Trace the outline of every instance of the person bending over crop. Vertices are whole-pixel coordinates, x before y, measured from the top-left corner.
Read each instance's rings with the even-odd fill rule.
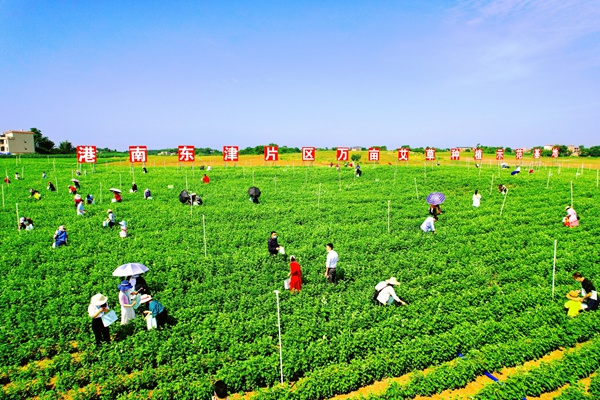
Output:
[[[563,225],[567,227],[574,227],[579,226],[579,218],[576,212],[572,207],[568,206],[566,206],[565,210],[567,214],[563,219]]]
[[[210,179],[205,173],[204,176],[202,179],[202,180],[205,184],[209,184],[210,183]]]
[[[138,190],[137,186],[135,182],[134,183],[133,181],[132,186],[130,190],[131,193],[134,193],[138,191]]]
[[[105,227],[109,227],[111,228],[116,225],[116,218],[112,210],[108,208],[107,213],[107,217],[103,222],[103,226]]]
[[[390,305],[394,303],[395,300],[397,304],[408,305],[397,296],[393,287],[399,285],[399,283],[395,277],[391,277],[391,278],[384,281],[378,283],[375,287],[375,292],[372,298],[377,301],[379,305]]]
[[[476,189],[472,197],[473,208],[474,207],[479,207],[480,205],[481,198],[482,196]]]
[[[52,182],[50,180],[48,183],[47,190],[52,191],[56,191],[56,189]]]
[[[442,214],[442,212],[441,208],[439,204],[435,205],[430,205],[429,209],[429,213],[430,215],[435,216]]]
[[[151,314],[151,318],[156,318],[156,327],[160,329],[164,327],[167,323],[168,315],[168,311],[158,300],[154,299],[149,295],[144,295],[140,298],[142,303],[147,303],[148,310],[144,311],[144,315],[145,313],[148,318]]]
[[[150,200],[152,199],[151,194],[151,190],[150,192],[149,188],[146,188],[144,192],[144,199],[146,200]]]
[[[68,240],[68,235],[65,228],[61,225],[55,233],[53,239],[54,237],[53,249],[62,245],[66,245]]]
[[[74,194],[73,195],[77,194],[77,190],[75,186],[71,185],[68,186],[70,194]]]
[[[568,301],[564,303],[564,307],[569,317],[573,317],[578,316],[579,312],[586,309],[586,305],[580,301],[579,293],[581,293],[577,290],[573,290],[566,294]]]
[[[95,338],[96,345],[100,346],[102,341],[107,343],[110,342],[110,334],[108,326],[104,326],[102,319],[103,316],[110,311],[110,309],[107,303],[107,298],[99,293],[92,297],[88,309],[88,313],[92,320],[92,328]]]
[[[505,194],[506,196],[508,189],[505,185],[501,184],[500,185],[499,183],[498,188],[499,193]]]
[[[327,255],[325,276],[328,280],[329,283],[337,284],[337,278],[336,273],[337,263],[339,259],[337,252],[333,250],[334,247],[332,243],[328,243],[326,246]]]
[[[282,248],[278,243],[277,239],[277,235],[276,231],[272,231],[268,240],[268,250],[271,255],[277,255]]]
[[[582,297],[578,300],[586,305],[587,305],[586,311],[593,311],[597,310],[599,304],[597,291],[592,283],[589,279],[583,277],[581,273],[575,272],[572,276],[576,281],[580,282],[582,287],[581,292]]]
[[[19,223],[19,229],[31,230],[35,228],[34,227],[32,219],[27,217],[21,217]]]
[[[421,228],[425,233],[430,232],[436,233],[434,222],[438,222],[438,217],[436,216],[431,216],[426,218],[424,222],[422,223]]]
[[[41,195],[40,192],[32,188],[30,190],[30,196],[37,200],[39,200],[41,199]]]

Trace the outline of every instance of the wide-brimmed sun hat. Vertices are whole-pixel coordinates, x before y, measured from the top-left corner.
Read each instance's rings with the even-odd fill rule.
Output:
[[[149,295],[145,294],[141,296],[140,300],[140,304],[143,304],[151,301],[152,299],[153,298]]]
[[[566,298],[570,300],[578,300],[579,298],[579,291],[577,290],[571,290],[573,291],[569,291],[566,295]]]
[[[92,297],[90,303],[93,305],[99,306],[104,304],[108,301],[107,300],[106,296],[105,296],[100,293],[98,293]]]
[[[395,277],[392,277],[385,281],[389,284],[394,285],[399,285],[399,283]]]
[[[118,290],[121,291],[125,291],[133,288],[132,284],[127,280],[123,280],[118,286]]]

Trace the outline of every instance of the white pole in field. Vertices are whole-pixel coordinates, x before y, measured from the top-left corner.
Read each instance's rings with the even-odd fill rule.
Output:
[[[203,223],[203,231],[204,243],[204,247],[205,259],[207,256],[207,252],[206,235],[205,220],[205,216],[203,213],[202,217]]]
[[[24,178],[24,166],[22,166],[22,173],[21,176],[23,180]]]
[[[318,198],[318,207],[320,206],[320,202],[321,188],[321,183],[319,183]]]
[[[99,198],[100,196],[99,202],[102,203],[102,182],[100,182],[100,194]]]
[[[187,171],[185,176],[186,182],[186,191],[189,190],[188,186],[188,182]]]
[[[557,241],[555,238],[554,245],[554,251],[553,264],[552,283],[552,298],[554,298],[555,286],[555,278],[556,262],[557,242]]]
[[[119,188],[122,192],[123,189],[122,188],[122,177],[121,173],[119,174],[120,180],[120,184]]]
[[[426,183],[426,162],[424,162],[424,183]]]
[[[573,209],[573,183],[571,180],[571,206]]]
[[[56,185],[55,187],[57,192],[59,191],[58,180],[57,175],[55,175],[55,181]]]
[[[394,186],[396,182],[397,167],[398,165],[396,160],[396,164],[394,172]]]
[[[417,184],[416,177],[414,179],[416,194],[417,200],[419,199],[418,190]]]
[[[388,235],[390,232],[390,206],[391,200],[388,200],[388,204],[387,217],[387,225]]]
[[[581,175],[583,175],[584,165],[585,164],[582,164],[581,169]]]
[[[502,205],[500,213],[500,216],[502,216],[503,211],[506,199],[508,193],[507,191],[504,195],[504,199]]]
[[[4,185],[2,185],[2,207],[4,210],[5,204],[4,188]]]
[[[55,173],[56,171],[56,166],[55,163],[56,165],[55,159],[54,157],[53,160],[53,169]]]
[[[549,186],[549,182],[551,174],[550,170],[548,171],[548,175],[546,188],[547,190]]]
[[[135,171],[132,167],[132,181],[135,182]]]
[[[254,169],[252,172],[252,185],[255,186],[254,173]]]
[[[278,330],[279,340],[279,347],[280,365],[280,369],[281,383],[283,384],[284,379],[283,376],[283,370],[282,363],[283,365],[282,352],[281,330],[280,315],[279,294],[279,290],[274,290],[275,295],[276,293],[277,309]]]
[[[342,190],[341,176],[341,172],[338,172],[339,189],[341,192]]]
[[[20,219],[18,207],[18,203],[16,203],[16,211],[17,223],[18,231],[20,232],[21,228],[20,230]]]
[[[494,174],[492,174],[492,176],[490,188],[490,195],[492,194],[493,184],[494,178]]]

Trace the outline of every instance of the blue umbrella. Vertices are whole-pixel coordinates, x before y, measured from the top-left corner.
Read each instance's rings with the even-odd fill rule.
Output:
[[[445,200],[445,196],[443,193],[439,192],[433,192],[428,195],[426,199],[427,203],[431,205],[437,205],[442,204]]]

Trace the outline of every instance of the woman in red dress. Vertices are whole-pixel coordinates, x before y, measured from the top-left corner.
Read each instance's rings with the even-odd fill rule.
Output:
[[[290,291],[292,292],[297,291],[298,293],[301,289],[302,283],[302,279],[301,266],[296,260],[295,256],[291,255],[290,258],[290,273],[287,275],[291,277],[290,282]]]

